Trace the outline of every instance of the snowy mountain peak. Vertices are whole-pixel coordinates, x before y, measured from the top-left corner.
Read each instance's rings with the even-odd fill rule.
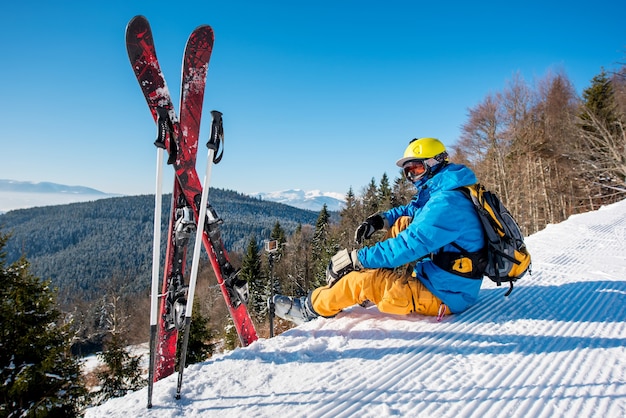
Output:
[[[345,203],[344,195],[336,192],[324,192],[317,190],[306,191],[299,189],[291,189],[287,190],[270,192],[259,192],[250,194],[250,196],[264,200],[285,204],[299,208],[319,212],[322,208],[325,203],[329,211],[339,211],[344,207]]]

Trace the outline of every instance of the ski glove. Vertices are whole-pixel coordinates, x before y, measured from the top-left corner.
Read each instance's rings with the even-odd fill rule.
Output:
[[[346,249],[341,250],[332,257],[326,271],[326,276],[329,287],[331,287],[342,277],[352,271],[359,270],[363,267],[359,261],[357,255],[357,250],[353,250],[350,252]]]
[[[377,213],[370,216],[362,223],[358,227],[355,232],[355,242],[360,245],[364,239],[370,238],[373,234],[375,232],[382,229],[386,227],[386,219],[381,213]]]

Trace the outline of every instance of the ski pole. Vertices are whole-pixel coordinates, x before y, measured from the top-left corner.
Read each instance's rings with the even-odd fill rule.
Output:
[[[152,408],[152,394],[153,390],[156,349],[157,324],[158,308],[158,285],[160,265],[161,220],[162,202],[162,184],[163,158],[165,142],[161,132],[159,132],[159,136],[155,142],[157,149],[156,174],[153,235],[152,279],[151,286],[150,330],[150,348],[149,366],[148,389],[148,399],[147,408]]]
[[[196,233],[190,278],[185,315],[185,320],[183,342],[180,359],[176,399],[180,399],[180,394],[182,385],[183,373],[185,367],[192,312],[195,289],[199,264],[200,252],[202,245],[202,238],[205,228],[208,200],[208,192],[213,163],[217,164],[221,159],[224,150],[216,157],[215,155],[223,139],[222,113],[214,110],[211,113],[213,119],[211,129],[210,138],[207,144],[208,151],[205,175],[204,179],[197,223]]]

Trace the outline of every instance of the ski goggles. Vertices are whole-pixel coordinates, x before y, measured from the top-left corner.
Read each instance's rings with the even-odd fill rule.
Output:
[[[415,159],[417,160],[411,160],[407,162],[402,166],[403,170],[405,176],[409,181],[414,182],[418,180],[428,171],[429,167],[426,160]]]

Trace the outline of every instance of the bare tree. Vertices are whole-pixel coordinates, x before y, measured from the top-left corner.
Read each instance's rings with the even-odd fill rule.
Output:
[[[626,193],[626,131],[621,120],[610,121],[603,120],[588,108],[584,106],[583,113],[586,117],[586,124],[594,130],[580,129],[580,146],[574,157],[585,167],[586,172],[592,176],[593,185],[613,191],[605,194],[606,198],[618,200],[624,197]]]
[[[572,184],[571,165],[567,157],[567,151],[575,134],[575,116],[578,103],[573,87],[564,74],[550,74],[538,83],[537,89],[533,90],[518,76],[514,77],[503,92],[488,95],[485,100],[469,111],[469,120],[463,127],[461,139],[454,148],[454,155],[461,162],[467,163],[476,173],[480,182],[497,193],[522,225],[525,233],[531,233],[543,228],[546,224],[562,220],[571,213],[571,193],[574,188]]]
[[[568,155],[572,146],[575,146],[576,130],[575,122],[579,104],[574,88],[566,75],[559,73],[550,73],[536,84],[534,105],[532,111],[534,145],[535,149],[534,158],[538,159],[537,169],[534,174],[538,179],[536,191],[537,195],[536,208],[540,208],[533,231],[541,230],[546,224],[560,222],[576,211],[577,202],[584,193],[582,184],[576,181],[576,173],[574,165]]]

